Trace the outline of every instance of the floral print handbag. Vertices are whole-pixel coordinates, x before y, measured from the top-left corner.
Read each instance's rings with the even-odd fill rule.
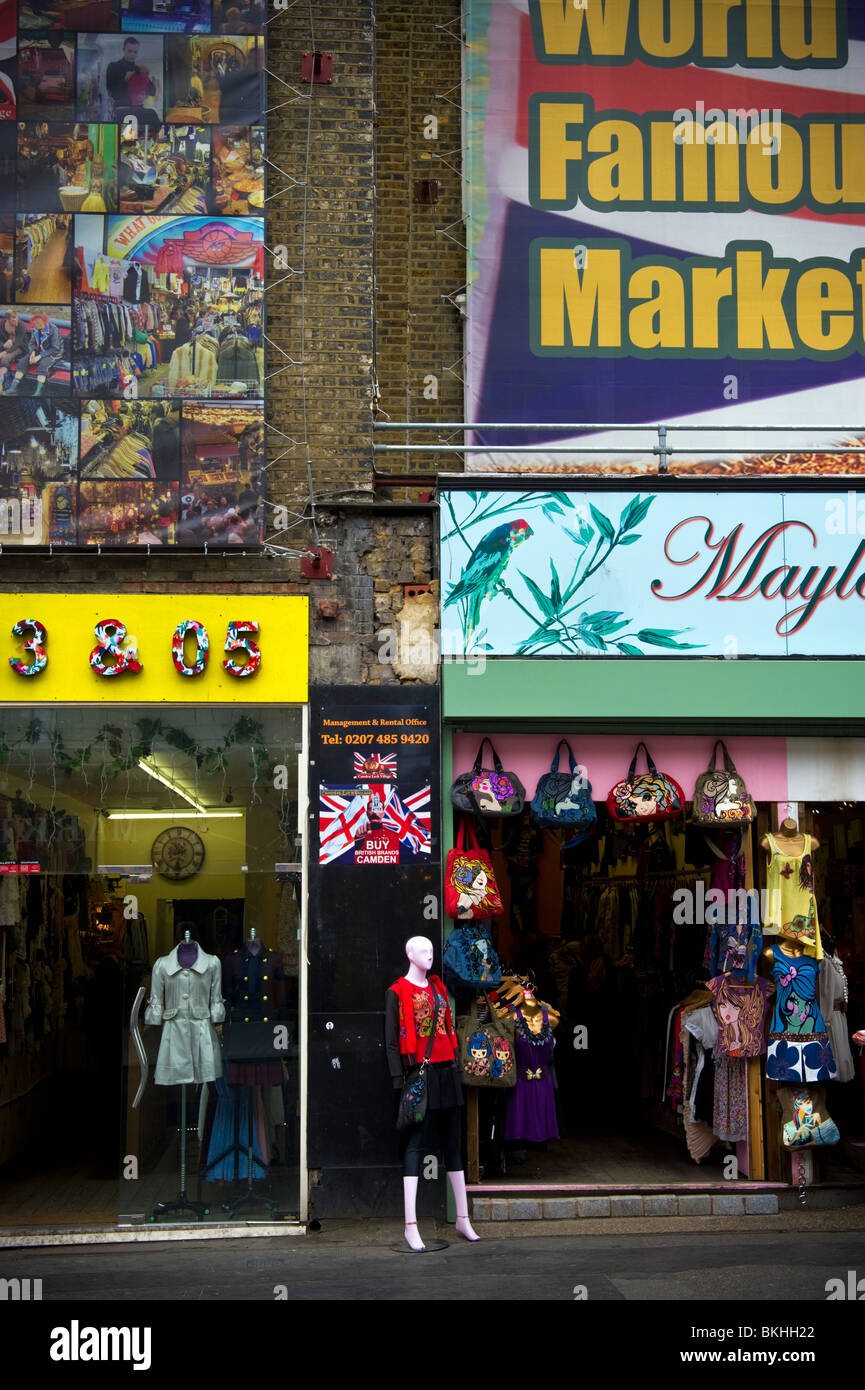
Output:
[[[693,797],[692,821],[696,825],[709,827],[747,825],[756,818],[756,808],[743,779],[737,770],[723,740],[717,739],[706,771],[698,776]],[[723,753],[724,767],[719,770],[716,766],[719,745]]]
[[[525,805],[526,795],[524,786],[515,773],[504,770],[500,759],[491,741],[485,737],[482,741],[472,768],[455,779],[451,789],[451,799],[455,807],[461,811],[476,814],[483,818],[492,818],[516,816],[521,814]],[[494,765],[491,769],[482,766],[483,753],[485,744],[489,745]]]
[[[645,744],[642,740],[637,746],[626,777],[611,789],[607,797],[607,808],[612,818],[618,822],[635,823],[646,823],[663,821],[675,818],[682,814],[685,801],[684,792],[676,780],[668,775],[658,771]],[[636,766],[641,747],[645,753],[648,770],[645,774],[636,774]]]

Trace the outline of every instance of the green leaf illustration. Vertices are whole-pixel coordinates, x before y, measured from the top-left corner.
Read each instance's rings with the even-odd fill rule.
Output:
[[[552,559],[550,557],[551,581],[551,600],[554,609],[557,613],[561,609],[562,598],[559,577]]]
[[[613,525],[607,517],[592,504],[590,504],[590,511],[593,519],[596,525],[604,537],[609,540],[613,539],[615,532]]]
[[[550,600],[533,580],[522,571],[518,571],[532,594],[540,610],[546,618],[551,618],[555,616],[555,611]]]
[[[607,644],[599,637],[591,632],[583,631],[580,635],[580,640],[590,647],[597,650],[607,651]]]
[[[622,616],[621,611],[604,610],[591,615],[586,615],[583,620],[583,626],[588,627],[594,630],[605,627],[610,621],[614,621]]]
[[[625,641],[618,641],[614,644],[620,652],[630,655],[644,655],[639,648]]]
[[[656,499],[652,496],[642,500],[638,495],[629,504],[622,515],[619,528],[623,531],[631,530],[645,518],[652,503]]]
[[[558,643],[561,639],[561,635],[557,630],[553,631],[539,626],[532,635],[521,642],[517,650],[519,654],[524,654],[533,647],[544,647]]]
[[[584,536],[575,532],[567,527],[561,527],[564,532],[577,546],[584,547],[594,533],[589,527],[588,529],[588,535]]]
[[[594,534],[594,530],[585,520],[581,519],[580,522],[580,537],[584,544],[587,544],[592,538]]]
[[[636,543],[641,537],[641,533],[634,533],[636,534],[626,535],[621,538],[619,544],[622,545],[630,545]]]
[[[702,646],[704,644],[695,644],[675,640],[678,630],[663,630],[645,629],[636,634],[637,640],[653,646],[670,649],[689,649]]]

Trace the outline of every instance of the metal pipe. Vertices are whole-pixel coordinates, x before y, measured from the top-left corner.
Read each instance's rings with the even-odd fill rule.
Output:
[[[373,423],[373,430],[400,429],[404,430],[429,429],[477,431],[484,429],[545,430],[586,430],[657,431],[659,424],[630,425],[618,423],[565,423],[561,422],[543,423],[502,422],[482,423],[460,422],[409,422],[377,421]],[[665,428],[696,432],[758,432],[801,432],[805,431],[865,433],[865,422],[853,426],[777,425],[711,425],[677,424],[668,422]]]
[[[647,445],[642,447],[557,445],[504,446],[484,445],[427,445],[372,445],[374,452],[430,452],[463,453],[468,452],[534,454],[542,453],[557,454],[646,454],[658,451]],[[829,447],[818,450],[822,454],[828,455],[858,453],[865,453],[865,446]],[[700,448],[699,453],[725,455],[731,452],[730,446],[726,448]],[[808,453],[814,450],[789,448],[775,451],[793,454],[799,452]],[[734,451],[738,454],[755,451],[737,447]],[[669,455],[675,451],[666,443],[664,452]]]

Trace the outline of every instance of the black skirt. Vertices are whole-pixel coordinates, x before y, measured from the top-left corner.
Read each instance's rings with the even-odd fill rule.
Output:
[[[464,1099],[459,1070],[455,1061],[429,1064],[427,1068],[428,1088],[428,1108],[432,1110],[440,1110],[462,1105]]]

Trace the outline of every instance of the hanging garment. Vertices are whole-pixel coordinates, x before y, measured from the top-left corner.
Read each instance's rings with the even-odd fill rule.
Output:
[[[772,854],[768,869],[768,889],[763,936],[779,935],[798,941],[809,955],[819,960],[823,957],[814,891],[814,878],[811,854],[812,836],[804,835],[803,851],[797,855],[788,855],[772,835],[767,835]]]
[[[745,1059],[722,1055],[715,1058],[715,1085],[712,1129],[717,1137],[729,1142],[739,1142],[747,1138],[747,1063]]]
[[[773,1081],[797,1083],[835,1079],[836,1066],[826,1026],[818,1001],[819,964],[811,957],[805,955],[794,957],[785,954],[777,943],[772,943],[773,962],[772,977],[776,984],[777,992],[769,1039],[766,1076]]]
[[[703,1074],[705,1062],[705,1053],[702,1045],[688,1027],[690,1015],[685,1018],[684,1086],[685,1090],[682,1112],[683,1125],[688,1152],[695,1162],[699,1162],[708,1155],[715,1146],[717,1141],[710,1124],[695,1115],[691,1099],[696,1087],[695,1074]],[[707,1013],[712,1020],[710,1009],[690,1011],[694,1013]]]
[[[551,1064],[555,1042],[545,1006],[542,1011],[542,1027],[537,1035],[529,1029],[520,1008],[516,1012],[515,1039],[516,1085],[509,1093],[504,1137],[509,1140],[532,1142],[542,1142],[559,1137],[556,1114]]]
[[[252,1176],[254,1181],[266,1178],[268,1170],[266,1134],[260,1093],[247,1086],[229,1086],[223,1076],[215,1080],[217,1103],[207,1144],[204,1174],[207,1181],[247,1179],[250,1130],[252,1137]]]
[[[827,1025],[829,1038],[837,1069],[836,1081],[846,1082],[854,1078],[855,1070],[850,1044],[847,1017],[844,1007],[849,1001],[848,985],[842,962],[836,952],[831,956],[825,956],[821,963],[818,990],[819,1007]]]
[[[721,975],[707,982],[707,987],[714,996],[713,1009],[718,1022],[719,1034],[715,1051],[715,1056],[744,1057],[755,1057],[765,1053],[764,1024],[771,987],[768,981],[760,977],[751,983],[731,975]]]
[[[178,959],[178,948],[157,960],[153,968],[150,995],[145,1014],[145,1023],[163,1026],[154,1080],[157,1085],[187,1084],[214,1080],[223,1073],[218,1039],[212,1024],[224,1022],[225,1014],[221,991],[221,966],[218,958],[207,954],[198,946],[198,953],[192,966],[182,967]]]

